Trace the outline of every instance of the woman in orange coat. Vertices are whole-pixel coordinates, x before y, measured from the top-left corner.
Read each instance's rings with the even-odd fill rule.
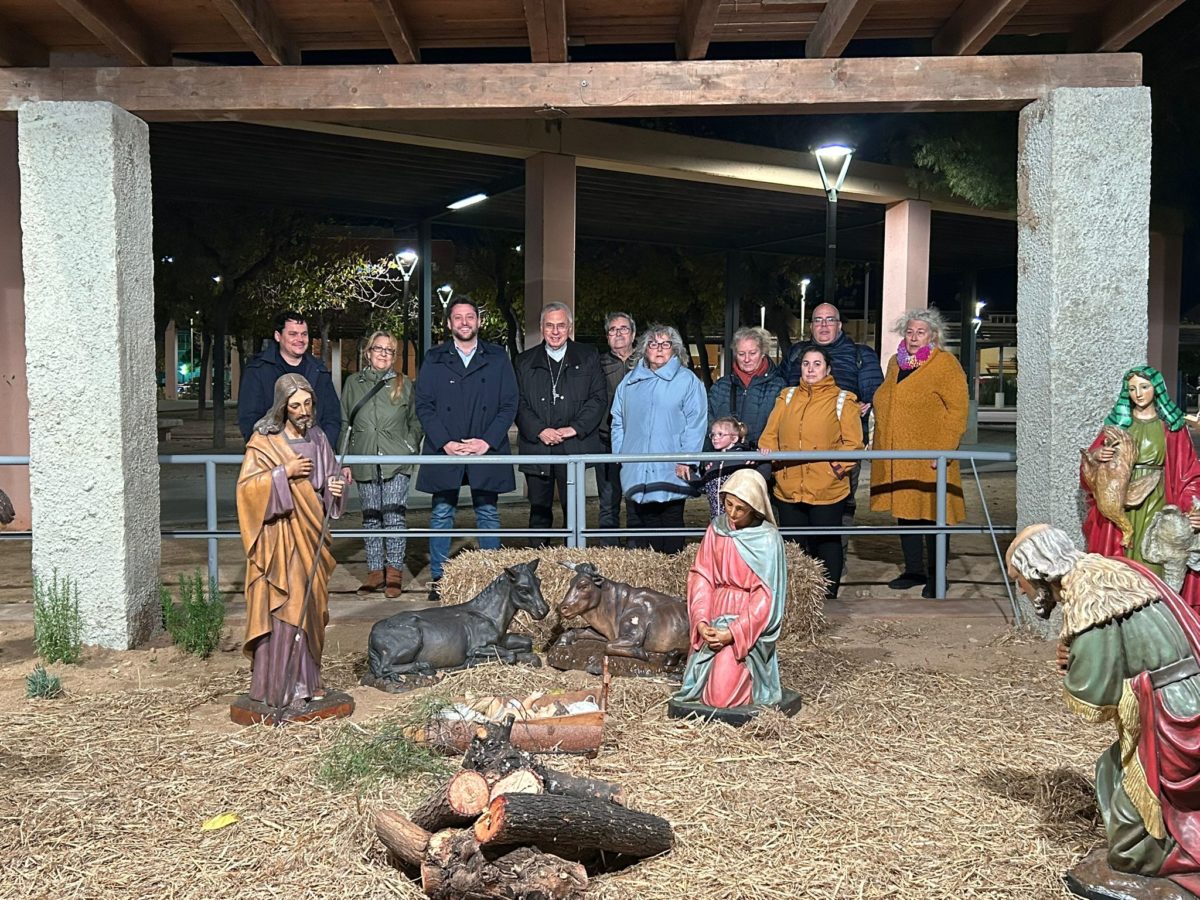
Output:
[[[831,360],[825,348],[815,346],[804,351],[800,361],[801,381],[798,386],[784,390],[777,400],[759,440],[762,451],[852,451],[864,448],[859,405],[853,393],[839,389],[831,373]],[[814,462],[777,464],[774,493],[781,527],[825,526],[839,528],[850,489],[848,475],[855,462]],[[791,538],[824,564],[829,578],[828,597],[836,597],[844,563],[841,536],[834,534]]]
[[[873,446],[875,450],[957,450],[967,425],[968,403],[965,374],[956,357],[942,349],[943,321],[936,309],[910,310],[894,329],[901,337],[896,356],[889,361],[885,380],[873,398],[876,418]],[[873,460],[871,479],[871,510],[892,512],[901,526],[932,525],[936,520],[936,461],[918,460]],[[905,571],[887,586],[898,590],[924,584],[923,597],[934,597],[932,570],[935,558],[935,538],[927,535],[924,541],[927,562],[922,556],[922,535],[901,535]],[[955,524],[966,517],[958,461],[950,461],[947,467],[947,524]]]

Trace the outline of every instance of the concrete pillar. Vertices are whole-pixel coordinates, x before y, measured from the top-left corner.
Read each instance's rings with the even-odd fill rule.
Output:
[[[53,570],[78,582],[84,642],[119,649],[129,648],[152,633],[159,619],[160,516],[156,426],[151,187],[147,124],[106,102],[37,102],[24,105],[18,115],[24,260],[27,362],[29,389],[34,572],[49,578]],[[86,367],[82,377],[64,379],[64,364],[73,359]]]
[[[1168,389],[1177,400],[1184,399],[1178,392],[1179,333],[1181,310],[1183,240],[1182,227],[1176,229],[1156,228],[1149,233],[1148,340],[1147,357],[1148,363],[1161,371]]]
[[[20,183],[17,154],[17,127],[15,122],[0,122],[0,455],[26,456],[29,452],[29,407],[26,383],[24,285],[21,256]],[[8,527],[13,530],[29,530],[31,521],[28,467],[22,466],[0,466],[0,487],[12,502],[17,517]]]
[[[342,372],[342,343],[340,339],[332,341],[332,354],[331,373],[336,392],[339,396],[341,395],[343,379]]]
[[[886,371],[888,360],[895,355],[898,338],[891,333],[894,324],[907,310],[927,308],[928,302],[931,205],[927,201],[907,200],[890,206],[885,213],[885,220],[881,330],[881,360]]]
[[[575,288],[576,171],[575,157],[558,154],[538,153],[526,160],[525,214],[526,220],[524,248],[525,268],[525,305],[526,347],[541,341],[539,320],[542,307],[549,302],[564,302],[574,310]]]
[[[1084,506],[1079,485],[1079,451],[1093,440],[1119,392],[1122,373],[1146,360],[1151,130],[1150,90],[1139,87],[1098,89],[1063,88],[1026,107],[1020,115],[1018,175],[1018,344],[1020,351],[1017,409],[1017,525],[1048,522],[1082,541],[1081,523]]]
[[[178,399],[178,371],[179,363],[177,327],[174,320],[169,320],[164,332],[164,366],[165,370],[164,399],[173,401]]]

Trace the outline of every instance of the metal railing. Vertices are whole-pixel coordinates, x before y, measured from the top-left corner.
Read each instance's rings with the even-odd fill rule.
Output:
[[[622,537],[678,536],[693,537],[703,535],[705,528],[606,529],[589,527],[586,520],[586,467],[604,463],[657,462],[831,462],[887,460],[926,460],[934,462],[936,477],[936,516],[933,526],[861,525],[835,527],[817,526],[780,528],[783,535],[935,535],[935,598],[945,598],[948,537],[952,534],[989,534],[1016,622],[1020,623],[1022,613],[1006,571],[997,535],[1015,532],[1015,525],[998,525],[991,520],[976,462],[1015,462],[1014,453],[995,451],[886,451],[864,450],[860,451],[826,451],[772,452],[769,457],[753,452],[716,452],[689,454],[600,454],[565,457],[558,455],[492,455],[473,457],[434,455],[347,455],[345,465],[553,465],[566,467],[568,494],[564,527],[560,529],[502,528],[498,534],[513,538],[563,539],[568,547],[586,547],[589,540]],[[169,454],[158,456],[161,466],[200,465],[204,467],[205,529],[162,529],[163,539],[202,539],[208,541],[208,573],[215,580],[218,572],[218,541],[241,538],[238,529],[219,529],[218,510],[217,465],[242,465],[242,454]],[[947,524],[948,465],[951,460],[969,462],[986,520],[985,525]],[[473,528],[434,529],[406,527],[402,529],[330,529],[333,538],[404,536],[408,538],[467,537],[497,534],[496,530]],[[28,465],[28,456],[0,456],[0,465]],[[0,532],[0,539],[29,538],[31,532]]]

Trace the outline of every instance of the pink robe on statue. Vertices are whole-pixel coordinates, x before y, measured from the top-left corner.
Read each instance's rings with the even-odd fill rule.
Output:
[[[734,540],[716,533],[710,528],[701,544],[688,578],[688,603],[691,651],[695,651],[705,645],[698,631],[699,623],[710,623],[720,615],[734,615],[738,618],[728,626],[734,641],[716,653],[702,696],[703,703],[713,707],[731,707],[752,704],[752,677],[744,660],[769,623],[772,607],[771,592],[740,555]]]

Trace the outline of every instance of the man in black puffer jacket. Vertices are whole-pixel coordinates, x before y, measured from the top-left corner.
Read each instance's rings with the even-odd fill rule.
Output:
[[[339,451],[338,441],[342,426],[341,407],[330,373],[320,359],[308,353],[309,341],[308,326],[303,314],[288,310],[276,317],[274,343],[247,363],[241,379],[238,406],[238,424],[244,439],[248,441],[256,424],[273,406],[275,382],[284,374],[296,374],[305,378],[314,388],[317,423],[325,434],[335,454]]]

